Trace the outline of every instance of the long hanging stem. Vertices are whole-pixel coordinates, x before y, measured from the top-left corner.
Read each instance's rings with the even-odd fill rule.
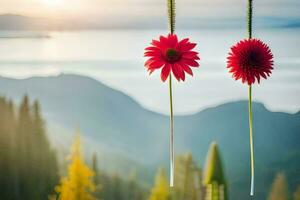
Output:
[[[248,36],[250,40],[252,37],[252,20],[253,16],[252,18],[253,14],[253,0],[248,0],[248,24],[247,22],[248,28]]]
[[[212,183],[211,186],[211,200],[215,199],[214,198],[214,183]]]
[[[253,135],[252,116],[252,88],[250,84],[249,86],[249,92],[248,90],[249,96],[249,103],[248,107],[249,121],[250,139],[250,143],[251,161],[251,184],[250,195],[253,196],[254,194],[254,150],[253,139]],[[248,0],[248,36],[250,40],[252,37],[252,26],[253,8],[253,0]]]
[[[173,187],[174,185],[174,162],[175,158],[174,147],[174,124],[173,107],[172,88],[172,76],[170,72],[169,79],[169,86],[170,106],[170,187]],[[167,0],[168,14],[168,22],[171,35],[172,34],[174,33],[175,29],[175,0]]]
[[[251,186],[250,195],[253,196],[254,194],[254,151],[253,138],[253,134],[252,117],[252,88],[250,84],[249,86],[249,92],[248,90],[249,95],[248,108],[249,117],[249,121],[250,139],[250,144],[251,162]]]
[[[167,0],[168,10],[168,19],[169,21],[168,22],[171,35],[172,34],[174,33],[175,29],[175,15],[176,17],[175,12],[175,0]]]
[[[170,73],[169,78],[169,88],[170,106],[170,187],[173,187],[174,185],[174,123],[173,110],[173,106],[172,89],[172,76]]]

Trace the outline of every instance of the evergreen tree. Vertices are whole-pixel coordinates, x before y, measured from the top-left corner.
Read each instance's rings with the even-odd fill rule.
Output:
[[[57,181],[57,167],[56,154],[52,151],[47,139],[42,118],[40,112],[38,102],[36,102],[32,108],[30,105],[29,99],[26,95],[22,101],[17,114],[14,110],[14,104],[4,98],[0,97],[0,147],[1,151],[0,156],[0,199],[21,200],[46,199],[48,195],[56,183]]]
[[[149,199],[150,200],[169,200],[171,199],[169,187],[169,182],[168,184],[167,178],[163,169],[160,169],[157,175],[155,180],[155,184],[151,191],[151,193]]]
[[[101,173],[102,174],[98,174],[100,180],[102,184],[101,191],[100,195],[97,195],[98,198],[106,200],[114,200],[114,194],[115,194],[114,190],[115,190],[113,182],[113,178],[107,174]]]
[[[99,174],[99,179],[98,179],[101,183],[101,191],[97,196],[98,198],[106,200],[141,200],[145,199],[145,191],[139,184],[136,180],[136,178],[135,173],[131,173],[128,180],[123,178],[117,173],[111,174],[113,175],[102,173]]]
[[[112,175],[101,173],[99,178],[101,183],[101,196],[100,194],[101,199],[108,200],[117,200],[115,199],[122,200],[143,200],[145,195],[144,190],[141,188],[136,180],[135,175],[130,175],[129,180],[126,180],[123,178],[117,173],[112,174]]]
[[[56,153],[52,150],[49,142],[46,135],[44,122],[41,116],[40,110],[40,106],[38,102],[39,101],[35,101],[33,105],[33,109],[32,118],[34,139],[33,143],[35,143],[33,153],[33,160],[34,164],[33,166],[35,173],[35,178],[36,188],[35,188],[38,192],[38,199],[45,199],[45,194],[49,194],[53,192],[53,188],[57,182],[58,178],[58,168],[56,160]]]
[[[227,192],[226,183],[223,170],[221,159],[218,148],[217,144],[215,142],[211,144],[206,163],[204,177],[204,184],[206,188],[206,199],[213,200],[226,200],[227,198]]]
[[[68,168],[68,173],[67,177],[62,178],[61,183],[56,189],[59,195],[59,200],[94,200],[95,198],[93,194],[95,191],[95,185],[93,181],[94,172],[87,166],[83,160],[83,156],[81,150],[81,145],[80,138],[81,137],[77,136],[73,145],[70,157],[71,162]]]
[[[294,200],[300,200],[300,185],[299,185],[294,193],[293,198],[294,196]]]
[[[126,194],[127,200],[140,200],[144,199],[144,193],[142,189],[140,188],[138,183],[137,180],[135,171],[132,171],[127,182],[126,190]]]
[[[124,200],[125,199],[124,192],[124,186],[123,186],[124,184],[120,176],[116,173],[112,176],[111,184],[112,190],[112,199]]]
[[[271,189],[268,200],[288,200],[288,188],[286,178],[284,174],[284,173],[281,172],[277,174],[272,184]]]
[[[96,187],[95,192],[95,196],[99,199],[101,195],[101,186],[99,178],[100,176],[98,166],[97,154],[95,153],[94,152],[92,159],[92,169],[94,172],[94,183]]]
[[[14,156],[15,152],[14,147],[15,147],[14,143],[15,133],[15,118],[14,114],[13,105],[11,101],[7,101],[6,98],[0,97],[0,114],[1,112],[0,119],[0,160],[0,195],[1,193],[0,199],[13,199],[15,178],[15,170]]]
[[[33,159],[34,160],[33,156],[34,152],[34,144],[35,144],[33,136],[34,136],[33,131],[32,120],[31,116],[30,105],[28,96],[25,96],[21,104],[19,109],[17,131],[16,143],[17,157],[17,173],[18,181],[17,179],[18,184],[17,193],[17,199],[37,199],[38,197],[37,190],[33,187],[37,185],[34,184],[35,180],[35,169],[34,164],[38,163],[32,163]]]

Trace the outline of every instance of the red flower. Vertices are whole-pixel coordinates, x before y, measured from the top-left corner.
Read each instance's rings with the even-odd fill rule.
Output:
[[[152,46],[146,48],[145,51],[144,56],[150,58],[145,62],[145,66],[150,73],[150,74],[157,69],[162,68],[161,73],[161,80],[164,81],[167,79],[170,74],[171,70],[178,81],[182,80],[183,82],[185,79],[185,72],[191,75],[194,75],[190,67],[198,67],[199,65],[196,60],[199,60],[198,53],[192,50],[196,45],[195,43],[191,43],[188,38],[178,41],[177,34],[170,34],[166,37],[160,36],[159,40],[152,40]]]
[[[272,73],[273,65],[273,56],[270,49],[266,44],[261,41],[257,39],[246,39],[239,42],[232,47],[228,57],[227,58],[227,68],[229,68],[229,72],[232,73],[235,80],[241,79],[243,83],[247,82],[249,86],[254,83],[256,79],[259,84],[261,76],[266,79]]]

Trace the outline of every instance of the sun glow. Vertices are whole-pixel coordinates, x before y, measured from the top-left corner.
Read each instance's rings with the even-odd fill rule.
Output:
[[[63,0],[43,0],[46,5],[49,6],[57,6],[62,4],[63,2]]]

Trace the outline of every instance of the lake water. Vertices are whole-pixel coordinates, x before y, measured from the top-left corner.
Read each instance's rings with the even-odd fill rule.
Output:
[[[49,32],[0,32],[0,76],[21,78],[39,75],[43,76],[56,75],[60,73],[75,73],[90,76],[110,86],[126,93],[134,98],[145,107],[155,111],[168,113],[168,85],[160,82],[158,71],[149,77],[143,65],[143,49],[148,45],[152,38],[156,38],[160,34],[165,34],[164,30],[102,30],[97,31]],[[184,83],[174,83],[174,102],[176,114],[192,113],[207,107],[218,105],[225,102],[247,99],[247,86],[233,80],[226,68],[226,57],[230,47],[240,39],[246,37],[245,31],[240,29],[226,30],[212,29],[214,30],[184,30],[178,31],[179,36],[190,37],[198,44],[197,49],[200,53],[201,61],[201,67],[194,70],[194,78],[188,77]],[[275,57],[275,69],[268,81],[263,80],[260,85],[255,85],[253,89],[254,100],[262,102],[271,110],[275,111],[296,112],[300,110],[300,29],[271,29],[267,30],[257,30],[254,35],[269,44]]]

